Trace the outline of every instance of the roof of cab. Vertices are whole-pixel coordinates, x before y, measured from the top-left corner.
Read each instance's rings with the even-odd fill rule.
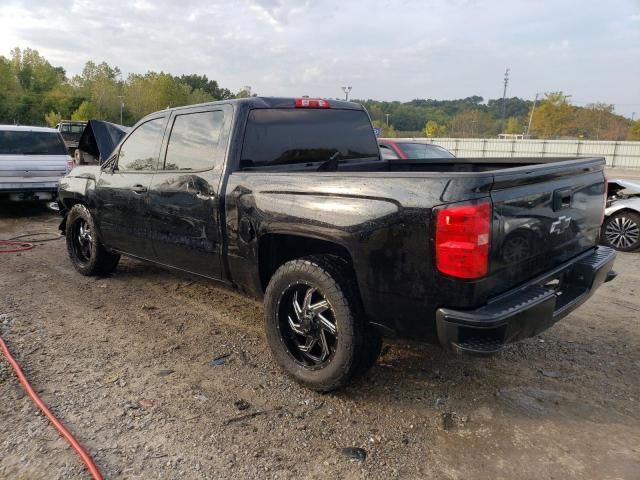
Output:
[[[12,125],[0,125],[0,131],[21,131],[44,132],[53,132],[57,133],[58,131],[56,129],[45,127],[32,126]]]
[[[246,105],[252,108],[295,108],[294,101],[298,98],[308,98],[306,97],[248,97],[239,99],[223,100],[194,105],[172,108],[167,110],[178,110],[190,108],[210,105],[231,104]],[[364,110],[363,106],[357,103],[344,101],[345,100],[322,99],[328,101],[331,108],[339,109]],[[309,97],[309,99],[315,99],[319,97]]]

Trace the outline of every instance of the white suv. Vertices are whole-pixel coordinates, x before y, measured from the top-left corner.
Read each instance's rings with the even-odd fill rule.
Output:
[[[36,200],[51,201],[56,197],[59,180],[73,167],[73,160],[70,156],[59,132],[51,128],[24,126],[0,125],[0,199],[7,199],[15,201],[26,200]]]

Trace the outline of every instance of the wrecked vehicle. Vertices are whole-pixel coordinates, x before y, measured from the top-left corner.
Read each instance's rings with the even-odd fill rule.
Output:
[[[430,342],[463,352],[488,355],[503,350],[507,344],[542,332],[587,300],[602,283],[613,279],[614,249],[598,245],[605,198],[604,159],[499,158],[386,161],[382,160],[368,114],[361,105],[335,100],[254,97],[171,109],[151,114],[136,124],[101,167],[77,167],[60,182],[59,201],[70,261],[84,276],[114,272],[122,254],[211,278],[264,301],[266,337],[276,362],[298,382],[322,392],[343,386],[376,363],[383,335]]]
[[[74,162],[76,166],[87,165],[100,165],[110,156],[114,149],[130,129],[127,127],[109,122],[97,120],[89,120],[86,124],[78,141],[77,147],[74,153]]]
[[[618,250],[628,252],[640,249],[640,181],[634,181],[618,179],[608,181],[608,194],[604,220],[601,233],[602,243]]]

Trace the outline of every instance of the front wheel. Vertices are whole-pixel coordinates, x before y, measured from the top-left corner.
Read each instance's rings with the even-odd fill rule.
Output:
[[[76,204],[70,210],[67,217],[65,234],[68,253],[74,267],[83,275],[90,276],[111,273],[117,266],[120,256],[107,251],[102,245],[92,216],[89,210],[83,204]]]
[[[640,248],[640,216],[636,213],[627,211],[623,211],[612,215],[605,220],[602,227],[601,237],[604,244],[611,247],[624,252],[628,252],[636,250]]]
[[[365,321],[359,297],[351,273],[342,259],[329,255],[317,255],[289,261],[281,266],[272,277],[265,295],[265,324],[267,340],[275,360],[283,370],[300,383],[316,391],[327,392],[344,386],[356,375],[360,374],[374,363],[377,354],[365,337],[370,331]]]

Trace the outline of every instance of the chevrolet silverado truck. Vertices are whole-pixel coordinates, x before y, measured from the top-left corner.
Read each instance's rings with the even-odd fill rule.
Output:
[[[452,158],[391,161],[382,159],[367,111],[357,104],[324,99],[255,97],[170,109],[149,115],[133,127],[102,166],[76,167],[60,182],[59,203],[68,252],[73,266],[83,275],[105,275],[115,270],[121,254],[207,277],[264,300],[266,337],[276,362],[297,381],[317,391],[329,391],[343,386],[376,363],[384,336],[442,344],[445,348],[475,354],[499,353],[509,343],[539,334],[586,301],[602,283],[613,279],[614,249],[598,245],[606,194],[603,158],[558,159],[544,158]]]
[[[61,177],[68,173],[73,165],[73,161],[67,151],[62,138],[56,130],[49,128],[25,126],[0,125],[0,200],[18,201],[29,200],[51,201],[55,199],[58,189],[58,183]]]

